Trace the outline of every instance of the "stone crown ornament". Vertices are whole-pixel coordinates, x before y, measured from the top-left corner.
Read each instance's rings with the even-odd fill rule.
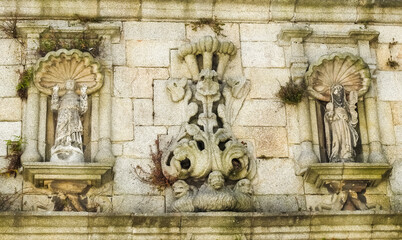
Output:
[[[329,102],[331,99],[331,88],[336,85],[342,85],[344,88],[346,93],[348,94],[352,91],[358,92],[358,96],[363,96],[368,90],[370,86],[371,76],[370,71],[366,63],[359,57],[357,57],[349,53],[333,53],[333,54],[322,56],[316,63],[311,65],[305,76],[307,81],[308,91],[311,96],[322,101]]]
[[[77,94],[81,94],[80,89],[84,84],[87,88],[87,95],[95,92],[101,88],[103,84],[103,76],[101,73],[101,65],[88,53],[84,53],[75,49],[71,50],[61,49],[60,50],[47,53],[45,57],[39,59],[35,67],[35,71],[34,84],[41,92],[51,96],[53,87],[57,85],[60,87],[59,95],[64,95],[65,91],[65,84],[67,80],[74,80],[77,86]]]

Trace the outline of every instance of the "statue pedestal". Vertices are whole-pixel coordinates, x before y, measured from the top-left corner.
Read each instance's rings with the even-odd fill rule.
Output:
[[[318,163],[316,164],[311,164],[306,172],[304,176],[305,181],[309,183],[315,184],[316,188],[320,188],[323,184],[334,181],[368,181],[368,187],[377,186],[380,182],[388,178],[392,168],[389,164],[379,163]]]
[[[61,181],[86,182],[87,184],[95,187],[99,187],[109,181],[113,180],[112,164],[102,163],[72,163],[68,164],[64,163],[44,162],[29,162],[23,164],[23,172],[24,180],[32,182],[36,187],[46,187],[52,182],[56,180]]]
[[[334,211],[347,210],[352,211],[357,210],[380,209],[383,207],[379,204],[367,203],[365,195],[367,187],[375,187],[382,181],[388,178],[392,168],[389,164],[375,163],[320,163],[310,165],[304,176],[305,181],[314,185],[318,188],[325,187],[332,196],[330,203],[322,203],[315,207],[315,210],[322,211],[323,209],[328,210],[336,210]]]

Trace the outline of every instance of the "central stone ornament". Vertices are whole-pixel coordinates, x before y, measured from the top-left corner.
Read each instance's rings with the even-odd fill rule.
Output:
[[[236,55],[236,48],[232,42],[222,42],[215,38],[207,36],[197,42],[184,45],[179,48],[179,55],[185,62],[193,78],[171,79],[167,82],[167,90],[173,102],[185,101],[187,105],[187,119],[182,125],[178,135],[174,136],[167,151],[162,155],[162,164],[163,172],[168,179],[177,179],[201,182],[208,178],[198,191],[194,186],[190,186],[184,181],[177,181],[175,189],[179,189],[176,195],[177,201],[173,204],[176,211],[216,211],[229,210],[250,211],[254,209],[252,201],[248,201],[250,206],[241,209],[236,207],[241,198],[236,198],[236,191],[230,187],[225,185],[225,179],[233,183],[246,178],[249,183],[256,175],[256,164],[253,155],[249,149],[251,145],[237,140],[233,135],[231,127],[250,88],[250,82],[243,77],[226,78],[224,74],[231,56]],[[251,200],[251,194],[247,195]]]

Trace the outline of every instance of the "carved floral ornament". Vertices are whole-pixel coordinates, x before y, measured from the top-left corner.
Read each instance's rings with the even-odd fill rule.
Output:
[[[173,102],[185,101],[187,108],[186,120],[182,125],[178,135],[174,136],[168,150],[163,153],[162,160],[163,174],[170,179],[191,179],[197,181],[208,179],[214,179],[210,174],[221,174],[222,178],[234,181],[245,179],[252,180],[256,174],[256,162],[250,150],[251,145],[238,141],[233,134],[231,127],[250,89],[250,82],[243,77],[233,78],[225,78],[224,73],[231,56],[236,55],[236,48],[232,42],[222,42],[215,38],[207,36],[196,42],[183,45],[179,49],[179,57],[184,60],[193,78],[171,79],[167,82],[166,89]],[[194,206],[196,211],[240,210],[235,204],[243,201],[236,198],[236,193],[231,190],[221,190],[227,188],[217,187],[206,187],[214,184],[214,180],[207,180],[198,193],[193,190],[190,198],[206,200],[207,196],[206,191],[222,201],[213,206],[198,207]],[[187,211],[194,207],[185,205],[186,207],[175,209],[179,211]],[[226,197],[233,200],[233,206],[226,206]],[[246,209],[252,209],[251,200]],[[247,195],[248,200],[252,195]],[[191,199],[186,202],[191,204]]]
[[[95,92],[101,88],[103,84],[103,76],[101,73],[101,65],[88,53],[84,53],[75,49],[72,50],[60,49],[61,50],[49,52],[45,57],[39,59],[35,67],[35,74],[34,83],[40,92],[50,95],[52,94],[52,90],[54,86],[58,85],[60,89],[59,94],[62,95],[65,93],[65,84],[67,80],[74,80],[77,86],[76,88],[77,94],[81,94],[80,90],[84,84],[87,88],[87,95]]]

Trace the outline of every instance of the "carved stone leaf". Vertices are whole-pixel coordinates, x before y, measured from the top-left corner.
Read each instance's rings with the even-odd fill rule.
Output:
[[[51,95],[52,89],[55,85],[59,85],[60,89],[59,95],[63,95],[65,91],[64,86],[65,82],[70,79],[74,80],[78,86],[77,89],[77,93],[81,95],[80,90],[82,85],[86,85],[88,87],[87,94],[92,93],[100,89],[103,84],[103,76],[101,73],[101,65],[88,53],[83,53],[80,51],[75,49],[71,50],[61,49],[55,52],[50,52],[44,57],[39,59],[35,67],[35,73],[34,84],[40,91],[48,95]]]
[[[185,78],[181,78],[183,79],[169,79],[167,82],[166,88],[172,101],[174,102],[178,102],[184,99],[186,93],[187,79]]]
[[[311,96],[323,101],[330,101],[330,90],[333,85],[342,85],[347,93],[354,91],[358,92],[359,97],[363,95],[367,92],[370,85],[371,77],[370,71],[366,63],[360,58],[348,53],[335,53],[330,55],[326,55],[320,58],[317,63],[311,65],[306,75],[306,78],[308,87],[308,91]]]

